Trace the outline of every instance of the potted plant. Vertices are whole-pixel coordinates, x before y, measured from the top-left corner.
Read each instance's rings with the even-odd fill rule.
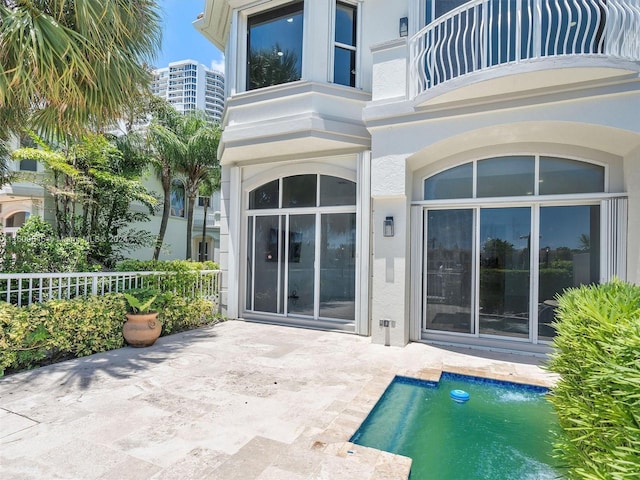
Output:
[[[162,326],[161,322],[157,318],[158,312],[153,309],[160,295],[158,291],[150,289],[141,289],[137,290],[132,290],[123,293],[128,305],[127,321],[123,325],[123,336],[129,345],[135,347],[144,347],[153,345],[160,335]]]

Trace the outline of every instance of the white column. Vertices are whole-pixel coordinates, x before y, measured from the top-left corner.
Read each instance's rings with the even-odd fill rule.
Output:
[[[407,176],[405,155],[387,155],[372,159],[371,187],[372,191],[372,217],[373,247],[371,295],[372,342],[381,344],[395,346],[403,346],[408,343],[410,330],[410,231],[409,226],[410,222],[407,192],[410,188]],[[386,217],[393,217],[394,236],[384,236],[383,229]]]
[[[370,266],[371,252],[370,248],[371,230],[371,151],[366,151],[359,154],[357,166],[357,229],[356,238],[358,254],[356,264],[356,294],[355,330],[357,334],[366,336],[370,335],[370,280]]]

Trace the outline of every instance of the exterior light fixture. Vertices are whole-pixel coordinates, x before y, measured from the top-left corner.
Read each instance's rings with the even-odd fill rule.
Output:
[[[394,218],[391,216],[387,216],[383,223],[383,236],[386,237],[393,237],[394,235]]]
[[[399,33],[400,37],[404,37],[408,36],[408,17],[401,17],[399,21]]]

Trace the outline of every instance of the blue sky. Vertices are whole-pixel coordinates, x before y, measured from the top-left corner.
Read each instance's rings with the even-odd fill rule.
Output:
[[[162,47],[155,62],[155,67],[165,67],[171,62],[187,59],[193,59],[210,68],[214,61],[214,70],[224,70],[223,55],[218,49],[194,28],[192,23],[204,9],[205,0],[158,0],[163,20],[163,42]]]

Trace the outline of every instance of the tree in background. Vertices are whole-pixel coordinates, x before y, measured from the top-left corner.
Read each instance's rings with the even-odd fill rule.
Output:
[[[183,115],[178,112],[167,102],[156,104],[152,121],[147,133],[153,158],[163,188],[163,213],[153,258],[157,260],[163,244],[171,208],[171,182],[178,174],[185,179],[185,195],[187,199],[187,235],[186,258],[192,259],[192,245],[193,211],[200,184],[208,178],[219,184],[219,163],[217,159],[217,150],[221,133],[220,127],[216,124],[212,124],[203,112],[189,112]]]
[[[156,200],[140,182],[140,176],[146,165],[145,157],[123,140],[117,143],[97,134],[86,134],[79,142],[51,145],[31,134],[41,148],[22,148],[12,153],[14,160],[34,159],[44,164],[50,174],[44,177],[44,186],[51,194],[54,200],[55,220],[54,227],[57,238],[76,237],[87,239],[90,243],[89,255],[92,261],[110,267],[121,257],[121,253],[151,243],[151,234],[142,230],[127,229],[129,223],[148,220],[148,215],[152,214]]]
[[[151,158],[151,162],[156,171],[162,187],[163,197],[162,217],[159,231],[157,236],[153,255],[153,259],[157,261],[163,245],[171,209],[171,186],[180,159],[184,153],[184,141],[179,135],[179,126],[182,121],[181,114],[174,109],[168,102],[158,99],[152,105],[152,120],[146,132]]]
[[[0,135],[6,140],[8,131],[27,125],[48,138],[84,134],[89,126],[99,131],[122,114],[123,105],[129,98],[139,95],[140,89],[150,82],[150,76],[145,64],[151,63],[161,43],[161,21],[156,0],[29,0],[0,0]]]
[[[187,199],[187,218],[186,259],[192,259],[192,233],[195,202],[201,185],[205,182],[211,182],[213,190],[219,189],[220,179],[220,167],[217,154],[221,133],[220,125],[210,123],[204,115],[199,112],[191,113],[184,115],[183,133],[186,139],[186,149],[179,165],[179,170],[185,177],[185,192]]]

